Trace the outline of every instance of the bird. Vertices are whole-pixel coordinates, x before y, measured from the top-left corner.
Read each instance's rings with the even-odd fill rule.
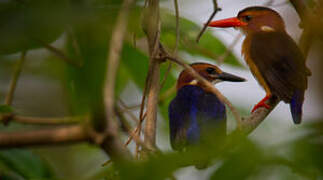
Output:
[[[176,87],[177,91],[175,98],[170,103],[168,109],[170,132],[170,139],[172,148],[177,151],[185,151],[190,147],[200,145],[208,132],[216,132],[218,136],[226,136],[226,106],[220,101],[218,97],[191,75],[187,70],[183,70],[180,74],[178,78]],[[190,66],[205,79],[214,84],[224,81],[241,82],[245,81],[245,79],[222,71],[221,69],[214,65],[206,63],[192,63]]]
[[[293,39],[286,33],[285,24],[279,13],[270,8],[259,6],[252,6],[241,10],[236,17],[213,21],[212,21],[207,25],[211,27],[218,27],[222,28],[233,27],[242,31],[245,36],[242,46],[242,52],[241,52],[253,75],[260,85],[264,88],[266,95],[259,103],[254,106],[252,112],[256,111],[258,108],[263,107],[268,109],[271,108],[266,102],[269,98],[279,98],[279,101],[282,101],[290,105],[290,109],[293,121],[296,124],[300,124],[302,120],[302,108],[304,101],[304,95],[308,85],[308,78],[311,74],[310,70],[306,67],[305,58],[301,51]]]

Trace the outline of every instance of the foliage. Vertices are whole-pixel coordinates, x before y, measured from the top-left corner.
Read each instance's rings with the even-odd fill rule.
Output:
[[[101,118],[105,111],[103,94],[109,44],[115,21],[121,5],[121,1],[115,0],[83,0],[79,1],[69,0],[50,1],[46,0],[31,0],[27,1],[8,1],[0,2],[0,32],[1,36],[0,47],[0,82],[9,81],[4,77],[13,66],[16,53],[27,50],[41,55],[29,55],[23,76],[29,76],[22,80],[23,92],[38,95],[47,91],[50,92],[39,98],[33,98],[29,109],[19,106],[20,101],[11,106],[5,105],[0,105],[0,115],[15,112],[24,112],[44,116],[50,114],[54,116],[91,114],[92,116]],[[184,167],[206,162],[211,166],[215,163],[216,168],[212,168],[210,179],[262,179],[269,175],[276,176],[280,179],[316,179],[323,178],[323,164],[319,158],[323,152],[322,134],[323,130],[323,125],[319,120],[314,123],[307,123],[303,130],[308,132],[297,139],[286,142],[279,146],[264,146],[253,140],[235,135],[230,136],[227,140],[210,138],[205,146],[198,147],[186,152],[170,152],[164,151],[145,160],[111,165],[104,167],[100,166],[106,158],[101,154],[99,147],[86,148],[75,145],[60,148],[48,147],[46,153],[25,148],[19,149],[0,149],[0,179],[60,179],[63,173],[57,172],[57,169],[65,169],[72,173],[61,179],[67,179],[71,177],[89,177],[89,172],[94,174],[91,179],[162,179],[171,178],[174,173]],[[125,42],[121,54],[121,60],[116,83],[116,99],[120,99],[125,89],[133,82],[140,91],[144,90],[149,63],[149,59],[145,50],[145,37],[140,25],[143,0],[131,9],[129,24]],[[209,31],[204,34],[199,44],[194,41],[201,27],[188,19],[180,17],[180,35],[179,48],[180,54],[187,54],[215,61],[221,56],[227,52],[226,46]],[[173,13],[162,9],[161,16],[162,25],[161,40],[169,51],[175,48],[176,40],[176,19]],[[161,98],[159,104],[159,112],[167,123],[168,104],[175,95],[175,91],[171,91],[176,82],[175,70],[174,65],[161,91]],[[66,56],[82,66],[78,67],[63,62],[60,58],[48,53],[39,52],[36,50],[44,50],[47,43],[58,47]],[[233,54],[229,53],[223,64],[243,69],[242,65]],[[161,69],[161,82],[167,71],[168,64],[163,62]],[[49,91],[55,86],[60,86],[60,93]],[[96,167],[89,160],[80,161],[80,158],[85,159],[90,158],[95,160]],[[67,161],[76,162],[68,168]],[[1,99],[5,94],[4,90],[0,89]],[[63,107],[62,112],[56,112],[58,107]],[[50,84],[45,87],[35,83]],[[45,99],[46,104],[40,103],[40,99]],[[63,97],[64,101],[59,101],[59,97]],[[40,87],[38,90],[30,86]],[[38,126],[33,126],[28,128],[38,128]],[[133,93],[127,96],[135,96]],[[48,158],[54,155],[56,158]],[[280,170],[277,174],[276,168]],[[28,86],[31,81],[32,85]]]

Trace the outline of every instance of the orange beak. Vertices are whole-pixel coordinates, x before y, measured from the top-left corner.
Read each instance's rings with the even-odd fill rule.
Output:
[[[223,28],[232,27],[238,27],[245,26],[248,24],[244,22],[235,17],[231,18],[230,18],[214,21],[210,22],[208,25],[208,26],[213,27],[219,27]]]

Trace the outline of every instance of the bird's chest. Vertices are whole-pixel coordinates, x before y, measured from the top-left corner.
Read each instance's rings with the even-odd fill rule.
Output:
[[[264,88],[267,94],[271,93],[270,92],[270,90],[261,73],[251,57],[251,48],[250,50],[251,44],[252,42],[250,37],[247,36],[244,41],[242,47],[242,52],[241,52],[253,75],[257,80],[260,85]]]

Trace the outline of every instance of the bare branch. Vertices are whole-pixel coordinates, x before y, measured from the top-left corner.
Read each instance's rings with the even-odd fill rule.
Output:
[[[176,21],[176,42],[174,52],[174,54],[177,54],[177,52],[179,44],[180,34],[179,19],[179,9],[178,0],[174,0],[175,11]],[[169,66],[171,66],[170,64]]]
[[[90,138],[86,132],[81,125],[75,125],[71,126],[38,130],[33,130],[21,132],[0,132],[0,148],[8,148],[19,147],[39,145],[50,145],[68,143],[72,143],[86,141],[90,140]]]
[[[145,126],[144,137],[144,141],[146,145],[149,149],[145,149],[149,151],[154,151],[156,148],[156,129],[157,113],[157,109],[158,97],[160,89],[160,63],[161,63],[159,55],[160,51],[159,47],[160,29],[159,4],[159,0],[147,0],[147,7],[144,12],[143,23],[143,28],[147,36],[149,47],[149,58],[150,56],[149,71],[147,77],[147,82],[146,87],[148,91],[147,98],[147,118]]]
[[[247,117],[242,119],[242,121],[241,128],[237,130],[244,132],[242,133],[248,134],[250,133],[259,126],[259,125],[268,115],[277,105],[279,103],[279,99],[274,97],[273,97],[265,102],[270,106],[270,109],[269,109],[262,107],[258,108],[255,112],[251,113],[250,116]]]
[[[11,105],[12,103],[12,99],[13,101],[14,94],[16,87],[18,79],[21,73],[23,64],[24,64],[26,55],[26,51],[25,51],[21,53],[21,57],[19,61],[17,62],[16,67],[14,71],[14,72],[10,86],[9,91],[6,97],[5,102],[6,105]]]
[[[143,147],[145,147],[146,146],[142,140],[140,138],[135,132],[131,131],[131,127],[130,126],[126,121],[126,119],[120,111],[122,109],[118,108],[117,109],[117,113],[120,119],[120,120],[123,124],[126,129],[127,132],[132,138],[136,143],[137,144]],[[146,148],[148,148],[147,146]]]
[[[208,20],[204,25],[202,29],[198,35],[196,39],[197,44],[198,43],[201,37],[205,31],[208,25],[214,17],[215,16],[217,12],[221,10],[222,9],[218,7],[217,2],[216,0],[213,0],[213,3],[214,9],[211,15]]]
[[[303,0],[289,0],[290,2],[291,3],[301,19],[301,25],[303,28],[304,29],[300,39],[299,45],[301,50],[302,50],[304,56],[307,57],[313,40],[313,32],[311,31],[312,27],[311,29],[312,24],[311,19],[313,19],[313,16],[310,12],[308,8]]]
[[[221,55],[218,59],[219,64],[222,64],[227,57],[229,56],[233,49],[239,41],[241,39],[242,35],[243,34],[238,34],[234,39],[230,45],[228,46],[226,50],[223,54],[224,55]]]
[[[104,141],[102,147],[107,151],[111,158],[124,159],[130,159],[130,154],[127,150],[122,144],[118,137],[118,125],[115,119],[115,110],[114,112],[115,104],[114,100],[115,92],[114,94],[116,76],[119,64],[120,53],[123,46],[123,42],[126,31],[128,20],[129,10],[134,0],[124,0],[121,9],[117,18],[116,24],[111,36],[110,49],[109,48],[108,64],[105,87],[105,102],[107,110],[106,118],[107,120],[107,126],[106,130],[107,137]]]
[[[50,52],[54,55],[62,60],[63,60],[68,63],[77,67],[81,67],[82,66],[81,61],[74,60],[70,58],[67,55],[66,56],[64,52],[51,45],[46,43],[41,40],[37,39],[34,39],[35,41],[39,43]]]
[[[76,117],[71,117],[53,118],[47,118],[33,117],[29,117],[17,115],[14,115],[9,119],[15,122],[24,124],[41,125],[60,125],[73,124],[88,121],[89,119],[89,117],[84,116],[83,118],[82,116]]]
[[[26,51],[25,51],[21,53],[21,56],[19,60],[16,65],[13,76],[11,81],[9,90],[7,95],[5,99],[5,104],[7,105],[11,105],[14,97],[14,93],[16,89],[17,82],[22,70],[22,67],[25,61],[26,53]],[[10,118],[12,115],[11,113],[8,114],[0,116],[0,121],[1,121],[5,124],[7,124],[9,122]]]

